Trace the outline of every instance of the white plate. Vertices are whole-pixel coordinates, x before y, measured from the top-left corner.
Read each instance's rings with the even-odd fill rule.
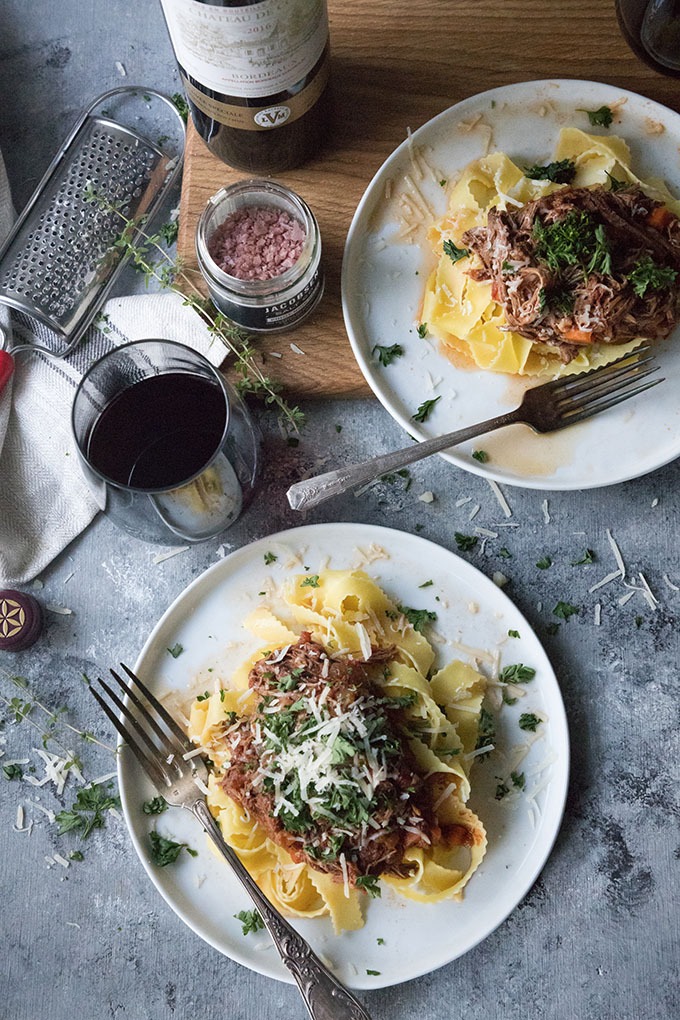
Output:
[[[342,276],[343,315],[354,353],[368,384],[391,415],[412,435],[423,440],[496,415],[519,405],[526,383],[516,377],[456,368],[438,349],[436,341],[417,337],[424,284],[433,262],[421,235],[413,244],[397,238],[396,197],[405,190],[404,175],[413,173],[409,145],[406,141],[383,163],[359,204],[347,237]],[[663,177],[671,189],[680,194],[680,115],[654,102],[610,85],[574,80],[525,82],[494,89],[458,103],[413,132],[412,143],[424,152],[436,179],[419,182],[437,217],[446,211],[446,194],[438,180],[452,180],[471,161],[485,154],[491,130],[490,151],[501,150],[522,165],[549,161],[561,127],[574,125],[592,133],[621,135],[631,146],[633,170],[641,177]],[[576,489],[608,485],[650,472],[680,455],[680,406],[674,396],[674,381],[680,373],[680,329],[658,346],[658,360],[668,381],[654,390],[584,423],[552,436],[537,436],[524,426],[514,426],[449,451],[443,457],[464,469],[502,482],[541,489]],[[622,102],[611,129],[591,128],[584,111]],[[406,354],[385,368],[370,354],[375,344],[389,345],[399,342]],[[424,426],[411,419],[421,401],[442,395]],[[482,448],[491,456],[483,465],[471,457],[472,450]]]
[[[373,542],[389,555],[364,567],[400,603],[437,611],[436,631],[476,648],[501,649],[501,664],[521,662],[536,668],[536,677],[521,700],[521,711],[542,710],[548,719],[522,768],[527,772],[527,787],[542,786],[533,810],[524,796],[514,808],[494,799],[499,763],[493,754],[473,772],[473,796],[470,803],[482,818],[489,836],[489,851],[460,901],[421,906],[387,891],[367,904],[365,928],[335,937],[329,920],[317,919],[294,923],[318,952],[331,962],[342,980],[355,988],[377,988],[409,980],[454,960],[492,932],[527,893],[548,857],[561,822],[568,779],[568,734],[564,710],[555,676],[535,633],[511,602],[492,582],[461,558],[419,537],[384,528],[353,524],[322,524],[285,531],[236,551],[203,573],[177,599],[155,626],[134,668],[159,694],[177,690],[183,700],[212,687],[217,670],[225,675],[258,645],[241,626],[268,577],[278,582],[291,571],[284,565],[297,553],[311,570],[358,566],[359,548],[366,550]],[[119,779],[123,810],[137,852],[153,883],[176,913],[207,942],[235,961],[274,978],[291,981],[265,933],[244,937],[234,914],[252,905],[224,863],[213,855],[196,820],[187,812],[171,808],[157,818],[145,816],[140,807],[154,792],[127,750],[119,758]],[[186,843],[200,852],[195,860],[183,852],[175,864],[159,869],[148,860],[148,834],[155,821],[161,834]],[[499,717],[499,747],[511,747],[526,736],[517,726],[520,705],[504,707]],[[436,646],[440,660],[464,656],[442,645]],[[272,550],[279,558],[266,568],[263,555]],[[185,649],[176,659],[166,651],[178,643]],[[548,761],[547,769],[530,777],[531,768]],[[508,638],[508,629],[518,630],[520,638]],[[430,579],[434,583],[421,591],[418,586]]]

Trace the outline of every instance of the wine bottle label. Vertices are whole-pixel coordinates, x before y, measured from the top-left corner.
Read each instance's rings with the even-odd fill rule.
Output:
[[[160,0],[177,60],[188,76],[207,88],[222,95],[248,99],[268,97],[289,89],[302,80],[320,59],[328,38],[326,0],[262,0],[249,5],[220,7],[192,0]]]
[[[261,107],[235,105],[220,99],[211,98],[197,88],[182,73],[182,83],[187,94],[196,107],[213,120],[232,128],[253,131],[265,131],[293,121],[304,115],[318,100],[328,81],[330,73],[330,62],[327,56],[317,73],[304,89],[282,102],[274,105],[270,104]]]

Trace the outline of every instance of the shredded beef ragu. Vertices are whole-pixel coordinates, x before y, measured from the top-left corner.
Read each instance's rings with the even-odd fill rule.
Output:
[[[231,726],[226,734],[230,760],[221,783],[226,793],[245,808],[272,840],[285,848],[296,862],[305,861],[343,881],[343,864],[350,884],[360,876],[388,874],[404,875],[403,854],[409,846],[427,846],[443,838],[432,811],[431,786],[416,773],[409,747],[398,729],[398,709],[393,708],[372,679],[392,652],[392,648],[374,654],[369,662],[329,659],[322,647],[306,633],[278,660],[275,654],[254,664],[248,683],[258,696],[254,713]],[[290,746],[303,757],[312,746],[319,757],[312,769],[313,778],[300,797],[288,792],[287,798],[299,811],[282,810],[280,796],[295,783],[292,771],[281,783],[281,772]],[[342,719],[341,736],[350,742],[335,745],[334,756],[345,758],[334,766],[335,772],[324,774],[324,750],[314,733],[321,715],[327,729],[333,729],[333,720]],[[465,843],[465,834],[450,833],[450,843]],[[366,728],[371,754],[367,754],[360,734]],[[273,774],[280,783],[278,800]],[[350,803],[343,815],[343,796]],[[324,776],[333,780],[324,788]]]
[[[515,210],[491,209],[486,226],[471,229],[464,234],[461,242],[480,259],[481,267],[470,270],[472,278],[492,281],[492,295],[503,307],[509,328],[530,340],[556,347],[563,361],[570,362],[585,343],[623,344],[637,338],[661,339],[667,336],[680,319],[680,301],[678,284],[647,290],[643,296],[638,296],[628,276],[640,259],[651,258],[658,267],[680,272],[680,221],[662,204],[651,199],[636,185],[613,191],[597,185],[593,187],[565,187]],[[538,228],[556,223],[575,211],[587,213],[603,231],[611,256],[611,272],[585,272],[578,265],[557,271],[539,257]],[[551,301],[559,293],[562,301]],[[566,292],[569,306],[563,307]]]

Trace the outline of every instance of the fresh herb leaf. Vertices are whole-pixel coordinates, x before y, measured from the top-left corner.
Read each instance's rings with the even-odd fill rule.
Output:
[[[358,876],[355,883],[357,887],[367,892],[370,897],[375,898],[381,898],[381,891],[378,877],[373,875]],[[369,973],[379,973],[377,972],[366,972]]]
[[[421,423],[425,422],[428,418],[437,402],[441,399],[441,395],[432,399],[426,400],[420,404],[416,412],[412,416],[413,420]]]
[[[503,559],[507,559],[512,558],[512,553],[504,546],[499,549],[499,557]]]
[[[188,846],[186,843],[179,843],[162,836],[155,829],[149,833],[150,853],[152,863],[159,867],[164,867],[176,861],[182,849]]]
[[[478,729],[478,736],[474,750],[478,750],[489,745],[494,744],[496,735],[495,720],[491,712],[482,705],[479,718]],[[479,761],[485,760],[491,752],[490,751],[477,756]]]
[[[649,255],[644,255],[635,265],[627,278],[632,285],[637,297],[644,297],[648,289],[657,290],[668,288],[674,283],[677,277],[677,271],[669,267],[658,266]]]
[[[473,459],[474,459],[481,463],[487,463],[489,460],[489,455],[486,451],[482,450],[475,450],[472,454]]]
[[[428,328],[427,323],[420,323],[417,328],[417,335],[421,338],[425,338],[428,332]]]
[[[173,94],[171,98],[181,117],[186,124],[188,118],[189,108],[185,98],[181,93],[178,92]]]
[[[167,648],[168,653],[175,659],[181,655],[184,650],[183,646],[178,642],[171,648]]]
[[[277,561],[277,555],[270,551],[266,551],[263,558],[265,565],[270,565]]]
[[[390,346],[380,345],[375,345],[372,349],[372,354],[378,353],[378,360],[381,366],[386,367],[399,357],[403,356],[404,350],[401,344],[396,343]]]
[[[73,850],[69,855],[69,859],[80,862],[84,861],[84,854],[79,850]]]
[[[591,126],[600,126],[609,128],[613,121],[613,113],[609,106],[604,105],[596,110],[589,110],[582,108],[576,108],[580,112],[586,112],[589,122]]]
[[[611,275],[612,270],[611,255],[604,226],[601,223],[595,229],[595,247],[587,267],[587,274]]]
[[[519,632],[515,629],[509,629],[508,632],[508,636],[512,638],[519,638],[520,636]]]
[[[12,764],[3,766],[2,768],[6,778],[10,780],[20,779],[23,778],[23,771],[20,765],[13,763]]]
[[[242,934],[245,936],[252,932],[255,933],[265,928],[264,922],[260,914],[256,909],[251,910],[243,910],[232,916],[242,923]]]
[[[300,587],[309,587],[316,588],[320,587],[319,579],[319,575],[315,574],[316,575],[311,575],[303,580],[300,585]]]
[[[610,191],[615,192],[620,190],[629,186],[629,182],[616,179],[609,172],[605,171],[606,175],[609,180]]]
[[[159,795],[142,804],[142,810],[144,814],[151,815],[158,815],[164,812],[168,807],[166,799]]]
[[[499,680],[502,682],[516,684],[529,682],[534,679],[536,672],[534,668],[526,666],[521,663],[506,666],[499,674]]]
[[[380,976],[381,972],[377,970],[371,969],[366,969],[366,974],[369,975],[376,976]]]
[[[595,560],[594,554],[591,549],[586,549],[581,559],[572,562],[572,566],[578,565],[592,564]]]
[[[535,165],[524,168],[524,175],[533,180],[547,180],[556,183],[568,184],[572,182],[576,173],[576,167],[575,163],[572,159],[566,158],[565,159],[552,162],[546,165]]]
[[[381,937],[378,937],[376,940],[377,944],[382,946],[386,944],[385,941],[385,939]]]
[[[423,589],[429,587],[433,585],[433,581],[430,579],[419,585],[419,589]]]
[[[82,839],[86,838],[94,828],[103,828],[105,823],[104,813],[111,809],[120,807],[120,801],[118,797],[108,793],[102,785],[96,785],[79,790],[74,801],[69,810],[64,810],[56,814],[56,821],[59,827],[58,836],[70,831],[78,831]]]
[[[166,244],[169,247],[177,241],[178,235],[179,222],[178,219],[174,219],[167,222],[159,228],[159,233]]]
[[[209,700],[211,696],[211,692],[206,690],[201,694],[196,697],[196,701],[201,702]]]
[[[580,210],[571,210],[565,217],[545,225],[538,217],[534,222],[533,235],[536,245],[536,256],[541,262],[545,262],[551,270],[558,272],[573,266],[580,266],[585,275],[591,272],[602,272],[610,262],[610,254],[604,229],[590,213]]]
[[[502,699],[503,703],[509,705],[513,705],[517,702],[518,698],[510,696],[505,688],[502,691]]]
[[[552,564],[552,560],[549,556],[545,556],[536,561],[536,567],[542,570],[548,569]]]
[[[469,551],[476,547],[478,543],[478,537],[464,534],[459,532],[454,532],[454,538],[458,549],[465,552]]]
[[[503,781],[497,784],[495,795],[495,800],[500,800],[504,798],[510,791],[508,786]]]
[[[527,731],[535,732],[538,726],[542,720],[534,713],[521,713],[519,720],[519,725],[520,729]]]
[[[511,771],[510,778],[513,785],[518,789],[523,790],[525,787],[525,776],[524,772]]]
[[[453,241],[448,240],[443,242],[443,248],[444,254],[448,255],[453,263],[455,263],[469,255],[469,250],[465,248],[458,248]]]
[[[437,614],[433,612],[424,609],[420,610],[400,605],[397,608],[399,612],[405,616],[408,621],[413,627],[415,631],[422,633],[425,625],[430,622],[434,622],[437,618]]]
[[[561,619],[568,620],[570,616],[575,615],[579,613],[579,607],[573,605],[563,601],[559,601],[553,610],[553,614]]]

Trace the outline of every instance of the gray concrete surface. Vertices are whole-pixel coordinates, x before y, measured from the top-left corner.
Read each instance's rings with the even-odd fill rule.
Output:
[[[427,977],[364,997],[375,1020],[455,1020],[634,1020],[678,1017],[678,684],[680,595],[663,577],[680,584],[678,541],[680,462],[610,490],[551,494],[505,488],[517,528],[466,556],[486,574],[501,569],[509,576],[507,591],[539,633],[558,673],[570,724],[573,761],[567,811],[553,853],[531,892],[500,928],[464,957]],[[33,800],[54,811],[72,802],[0,774],[0,1017],[4,1020],[70,1020],[74,1018],[244,1020],[304,1016],[296,991],[243,969],[205,945],[167,907],[146,878],[121,821],[112,818],[85,842],[55,835],[55,828]],[[13,656],[0,652],[0,694],[26,697],[11,684],[11,675],[25,676],[36,696],[51,708],[69,707],[54,731],[81,755],[88,778],[110,771],[111,755],[65,730],[63,720],[108,742],[112,734],[92,706],[81,677],[134,658],[157,618],[187,583],[215,560],[220,538],[155,565],[153,548],[125,537],[100,518],[42,576],[41,601],[72,610],[71,616],[49,611],[47,632],[31,651]],[[177,78],[157,3],[131,5],[123,0],[90,3],[5,0],[0,15],[0,143],[20,208],[79,110],[94,94],[121,83],[120,62],[129,80],[175,90]],[[284,446],[272,421],[264,419],[267,467],[261,499],[223,540],[233,547],[303,521],[285,508],[286,485],[334,449],[339,463],[400,444],[404,434],[374,402],[310,404],[308,425],[297,450]],[[390,525],[455,548],[454,530],[470,530],[467,506],[454,506],[461,495],[482,506],[474,524],[492,528],[502,517],[488,484],[434,459],[414,467],[412,487],[379,483],[359,498],[349,496],[308,515],[307,521],[347,520]],[[606,528],[615,536],[631,573],[642,571],[660,603],[654,612],[639,595],[620,607],[623,587],[612,584],[591,595],[588,588],[614,566]],[[9,758],[36,757],[45,723],[38,707],[20,723],[3,704],[2,748]],[[581,610],[552,634],[550,607],[562,598]],[[45,857],[82,848],[84,861],[48,867]],[[570,565],[584,547],[594,550],[596,564],[580,567]],[[12,830],[20,803],[32,834]],[[537,570],[536,560],[547,553],[554,560],[550,570]],[[431,505],[417,499],[425,489],[436,494]],[[595,602],[601,603],[601,625],[594,625]],[[500,544],[507,545],[512,559],[499,557]],[[542,504],[547,494],[550,522],[545,522]]]

